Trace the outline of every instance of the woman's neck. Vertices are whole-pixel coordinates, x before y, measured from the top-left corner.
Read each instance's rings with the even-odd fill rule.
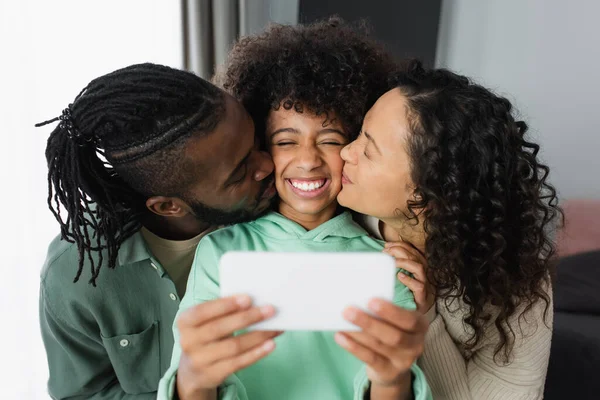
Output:
[[[280,202],[278,208],[278,212],[287,218],[299,224],[308,231],[312,230],[331,219],[335,216],[337,208],[337,203],[333,203],[325,209],[317,213],[312,214],[302,213],[294,209],[285,203]]]
[[[425,251],[426,236],[421,223],[415,225],[415,220],[385,219],[387,220],[381,220],[379,228],[383,237],[386,242],[392,242],[403,241],[411,244],[423,254]]]

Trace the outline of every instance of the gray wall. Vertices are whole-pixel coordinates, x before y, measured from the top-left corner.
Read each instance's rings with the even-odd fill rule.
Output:
[[[600,198],[600,100],[600,1],[584,0],[443,0],[436,64],[476,78],[485,85],[513,100],[541,145],[541,157],[551,168],[551,181],[558,187],[560,198]]]
[[[241,16],[242,19],[241,24],[241,34],[245,35],[257,33],[263,30],[271,22],[283,24],[288,24],[295,25],[298,21],[298,7],[299,0],[240,0]]]

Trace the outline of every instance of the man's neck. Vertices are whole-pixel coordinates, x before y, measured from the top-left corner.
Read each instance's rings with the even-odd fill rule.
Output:
[[[210,226],[210,224],[197,220],[193,215],[187,215],[183,217],[164,217],[148,212],[141,218],[141,222],[144,227],[156,235],[164,239],[171,240],[187,240],[192,238],[207,230]]]

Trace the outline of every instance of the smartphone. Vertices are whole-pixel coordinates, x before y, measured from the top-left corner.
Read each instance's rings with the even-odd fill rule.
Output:
[[[356,331],[361,329],[342,318],[342,312],[346,307],[353,306],[368,312],[367,305],[370,299],[377,298],[392,301],[394,293],[396,268],[394,258],[381,252],[313,252],[295,253],[273,252],[228,252],[222,256],[219,267],[221,296],[225,297],[238,294],[248,294],[256,306],[271,305],[275,307],[276,315],[270,319],[251,326],[249,330],[315,331]]]

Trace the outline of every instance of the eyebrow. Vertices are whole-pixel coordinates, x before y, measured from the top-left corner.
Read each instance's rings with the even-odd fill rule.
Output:
[[[228,177],[224,184],[227,186],[229,185],[233,182],[231,182],[235,176],[240,170],[247,162],[253,150],[252,148],[246,155],[236,166]]]
[[[296,134],[300,134],[300,133],[297,129],[289,127],[287,128],[281,128],[276,130],[269,135],[270,140],[271,139],[276,135],[280,133],[284,133],[284,132]]]
[[[377,151],[381,154],[381,150],[380,150],[372,136],[370,135],[365,131],[363,131],[363,132],[365,136],[375,147]]]
[[[275,130],[274,132],[270,134],[269,139],[271,139],[277,134],[286,132],[289,133],[298,134],[302,133],[298,130],[294,128],[289,127],[287,128],[283,128]],[[330,133],[336,133],[347,138],[348,138],[348,135],[344,132],[340,130],[332,128],[324,128],[318,132],[318,135]]]

